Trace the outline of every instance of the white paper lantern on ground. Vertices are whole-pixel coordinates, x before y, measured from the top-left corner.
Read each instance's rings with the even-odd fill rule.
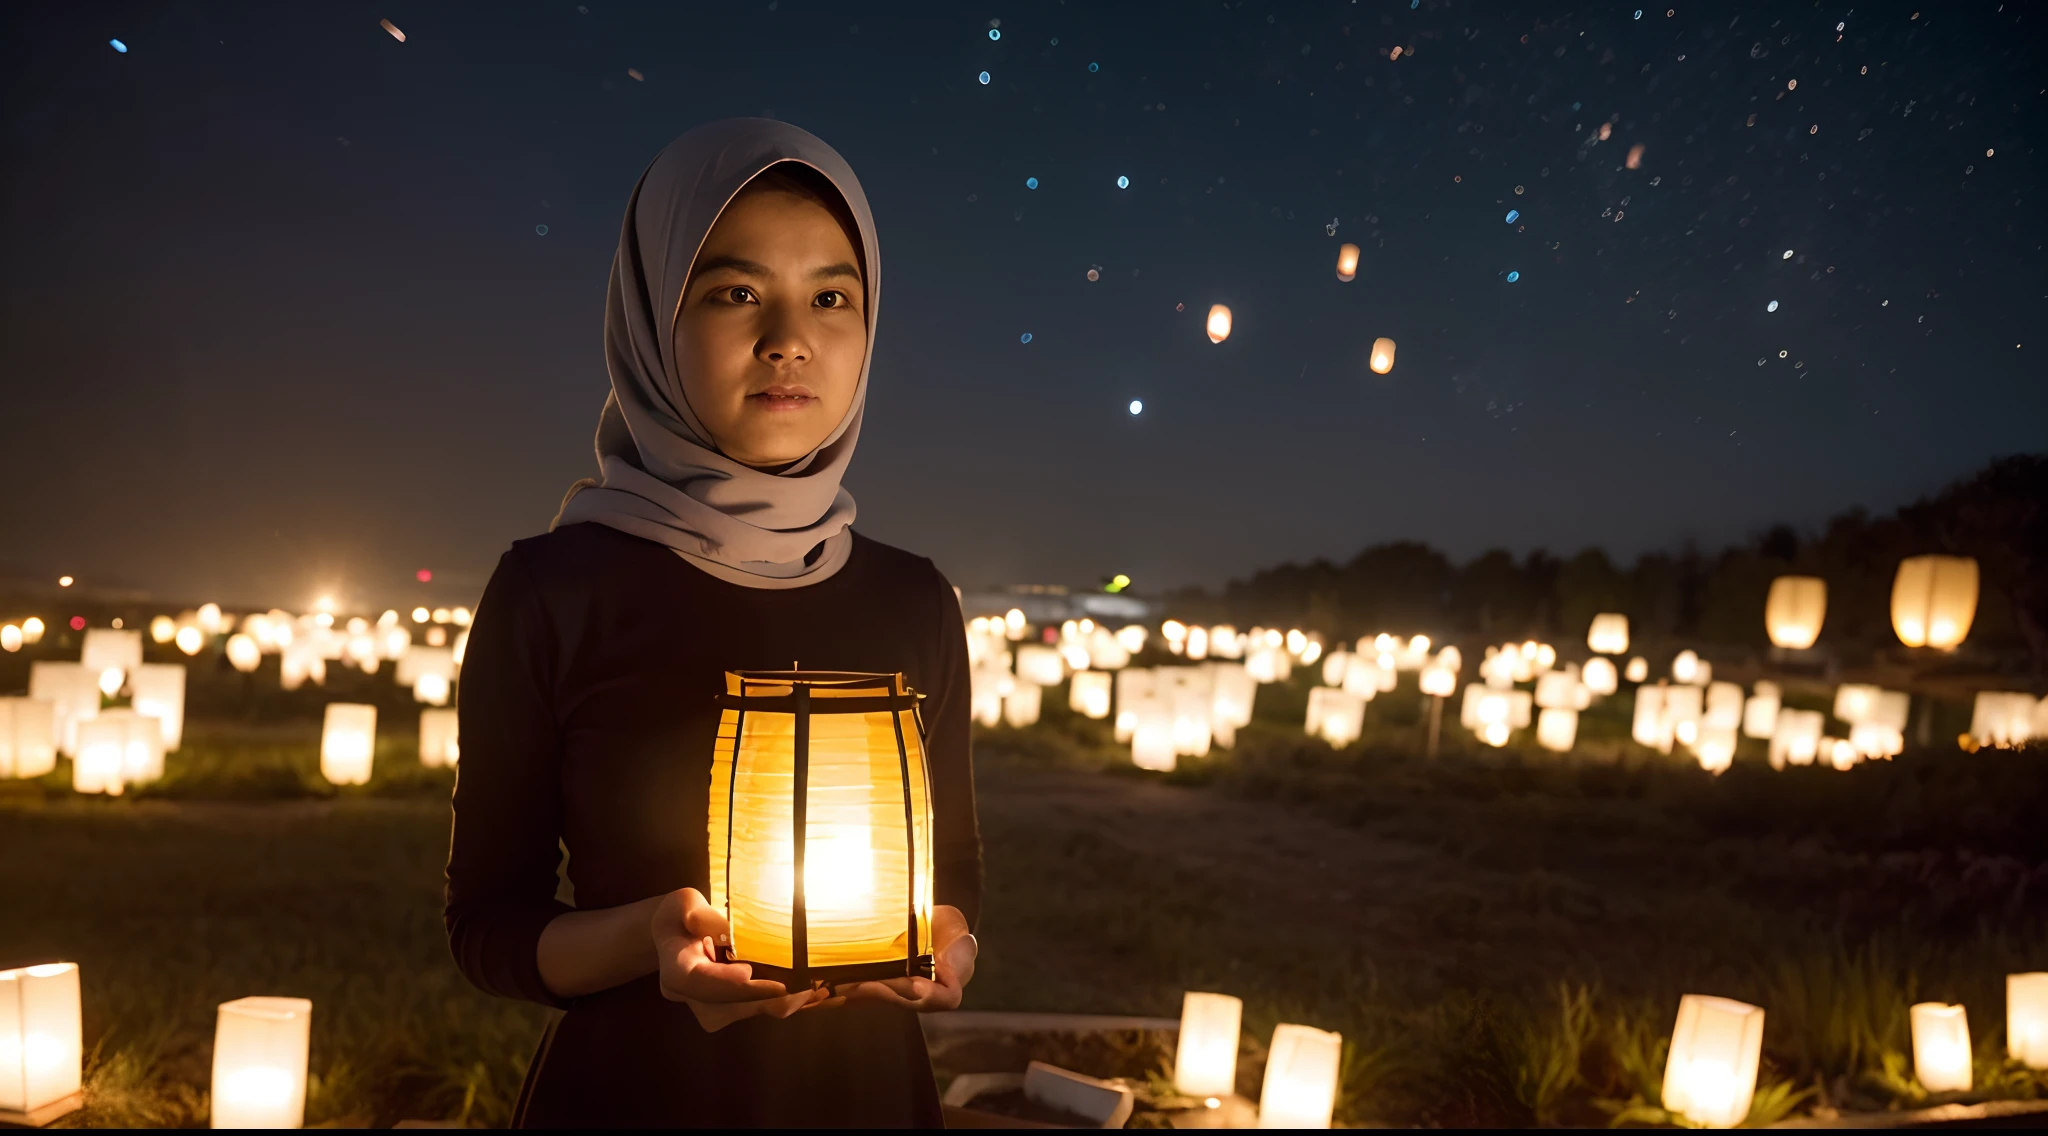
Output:
[[[1731,1128],[1741,1123],[1749,1113],[1758,1072],[1765,1013],[1762,1008],[1725,998],[1691,994],[1682,997],[1667,1061],[1661,1092],[1663,1107],[1703,1127]]]
[[[1329,1129],[1337,1093],[1342,1053],[1342,1035],[1295,1024],[1277,1025],[1271,1042],[1259,1105],[1259,1128],[1264,1129]]]
[[[374,756],[377,708],[373,705],[336,702],[326,705],[320,751],[322,775],[334,785],[363,785],[370,779]]]
[[[1242,1011],[1242,1000],[1232,995],[1185,991],[1174,1071],[1175,1091],[1194,1098],[1222,1098],[1234,1093]]]
[[[1973,1086],[1972,1050],[1965,1007],[1925,1001],[1909,1008],[1916,1077],[1929,1092],[1968,1092]]]
[[[1114,682],[1115,706],[1114,737],[1119,744],[1131,741],[1137,722],[1138,705],[1149,698],[1155,686],[1154,673],[1150,668],[1128,668],[1116,673]]]
[[[1702,768],[1718,775],[1731,767],[1737,743],[1737,732],[1734,726],[1703,726],[1699,728],[1694,748],[1695,755]]]
[[[1767,681],[1758,681],[1743,706],[1742,731],[1744,736],[1754,739],[1765,739],[1772,736],[1781,704],[1781,693],[1777,684]]]
[[[54,770],[57,751],[55,705],[48,700],[28,697],[0,697],[0,779],[40,777]]]
[[[1383,668],[1375,657],[1363,655],[1353,655],[1343,674],[1340,686],[1343,691],[1362,701],[1369,701],[1382,691],[1392,689],[1398,675],[1390,668]]]
[[[1321,676],[1323,685],[1334,687],[1342,687],[1344,680],[1344,676],[1349,663],[1353,657],[1349,652],[1339,649],[1325,656],[1322,663]]]
[[[119,669],[125,674],[141,664],[143,656],[142,632],[138,629],[91,628],[85,632],[80,662],[96,675],[110,669]]]
[[[1826,584],[1820,577],[1787,575],[1774,578],[1767,595],[1765,615],[1767,634],[1774,645],[1781,648],[1801,650],[1812,647],[1822,627],[1826,609]]]
[[[1318,686],[1311,689],[1305,730],[1309,735],[1321,738],[1336,748],[1343,748],[1356,741],[1361,734],[1365,704],[1363,700],[1342,690]]]
[[[1565,671],[1558,670],[1545,672],[1537,676],[1534,697],[1535,705],[1540,708],[1576,709],[1580,684],[1576,675]]]
[[[312,1003],[304,998],[246,997],[219,1005],[212,1070],[212,1128],[297,1128],[303,1126]]]
[[[1781,707],[1777,713],[1770,741],[1769,760],[1773,768],[1782,768],[1787,765],[1811,765],[1818,755],[1826,716],[1820,712]]]
[[[1422,669],[1418,675],[1418,683],[1421,693],[1438,698],[1446,697],[1455,693],[1457,686],[1456,672],[1435,663]]]
[[[1929,647],[1939,650],[1952,650],[1966,638],[1976,611],[1979,588],[1978,562],[1971,558],[1930,555],[1902,559],[1895,577],[1891,606],[1893,627],[1899,640],[1908,647]]]
[[[1003,716],[1006,723],[1013,728],[1025,728],[1038,722],[1042,706],[1043,687],[1036,683],[1020,679],[1015,682],[1011,691],[1003,700]]]
[[[1883,690],[1875,685],[1865,684],[1844,683],[1837,688],[1833,709],[1833,716],[1840,721],[1852,725],[1863,721],[1875,706]]]
[[[1065,678],[1064,663],[1058,651],[1049,646],[1038,644],[1022,644],[1016,650],[1016,676],[1019,680],[1043,686],[1055,685]]]
[[[237,672],[251,673],[260,667],[262,653],[260,645],[254,637],[245,633],[236,633],[228,638],[225,648],[225,656]]]
[[[2032,1069],[2048,1069],[2048,971],[2007,975],[2007,1025],[2008,1051],[2011,1058]]]
[[[1177,756],[1202,757],[1207,755],[1213,743],[1212,705],[1213,695],[1206,682],[1185,683],[1173,692],[1171,735]]]
[[[98,716],[103,696],[97,682],[98,674],[81,663],[38,661],[31,664],[28,697],[51,703],[54,709],[57,747],[60,753],[76,755],[78,725]]]
[[[1247,671],[1257,683],[1275,683],[1287,681],[1291,674],[1292,662],[1282,646],[1263,646],[1255,649],[1247,649],[1245,660]]]
[[[175,751],[181,746],[187,671],[182,664],[145,664],[136,667],[129,679],[133,706],[137,713],[156,720],[161,731],[164,750]]]
[[[1878,723],[1866,722],[1851,727],[1847,740],[1860,756],[1866,758],[1890,758],[1904,752],[1903,732]]]
[[[1619,676],[1615,664],[1605,657],[1596,656],[1585,663],[1581,672],[1581,680],[1591,694],[1601,696],[1613,695],[1618,689]]]
[[[1587,640],[1589,649],[1598,654],[1615,655],[1625,654],[1628,650],[1630,640],[1628,619],[1624,613],[1600,613],[1593,616],[1588,632]]]
[[[427,708],[421,710],[419,732],[419,756],[422,765],[430,768],[455,766],[459,761],[459,713],[453,709]]]
[[[78,724],[76,746],[73,758],[73,792],[103,794],[117,796],[124,792],[129,726],[125,720],[102,715]]]
[[[79,1107],[83,1053],[79,972],[75,963],[57,962],[0,971],[0,1111],[16,1114],[20,1123],[39,1127]]]
[[[1691,746],[1696,743],[1701,719],[1704,711],[1704,689],[1698,685],[1668,685],[1664,690],[1664,715],[1669,723],[1673,738],[1680,744]]]
[[[1631,732],[1632,739],[1638,744],[1669,754],[1674,741],[1671,724],[1664,712],[1665,694],[1669,688],[1662,686],[1641,685],[1635,692]]]
[[[1626,665],[1625,676],[1630,683],[1642,683],[1648,680],[1648,664],[1645,658],[1638,656],[1630,659]]]
[[[1246,667],[1239,662],[1218,662],[1209,664],[1211,686],[1213,693],[1212,719],[1219,725],[1227,727],[1232,731],[1247,726],[1251,723],[1258,684],[1253,681]]]
[[[1544,708],[1538,717],[1536,731],[1538,744],[1544,749],[1561,753],[1570,751],[1574,744],[1578,719],[1578,711],[1570,708]]]
[[[1677,684],[1697,684],[1704,685],[1710,681],[1710,669],[1692,649],[1685,649],[1675,656],[1671,665],[1671,681]]]
[[[124,731],[122,780],[128,785],[146,784],[161,779],[164,769],[164,748],[161,723],[131,708],[111,708],[102,711],[96,722],[116,725]]]
[[[1984,691],[1975,696],[1969,734],[1975,744],[2000,748],[2014,748],[2025,744],[2034,736],[2033,721],[2038,707],[2031,695],[2025,693]]]
[[[1178,764],[1174,745],[1171,707],[1158,696],[1147,696],[1130,705],[1133,727],[1130,737],[1133,761],[1138,767],[1159,772],[1172,772]]]
[[[1070,709],[1090,719],[1099,720],[1107,718],[1112,710],[1112,675],[1109,671],[1092,670],[1073,673],[1070,680],[1069,703]]]
[[[1707,685],[1701,722],[1702,728],[1725,728],[1733,731],[1741,726],[1744,708],[1744,695],[1740,685],[1732,682],[1717,681]]]
[[[1910,696],[1904,691],[1880,691],[1862,718],[1854,724],[1876,726],[1901,732],[1907,727],[1910,711]]]

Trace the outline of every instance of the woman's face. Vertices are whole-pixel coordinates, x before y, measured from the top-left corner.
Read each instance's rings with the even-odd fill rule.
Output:
[[[674,349],[685,396],[719,449],[732,459],[757,468],[794,462],[817,448],[843,420],[851,404],[866,353],[866,296],[853,244],[832,214],[814,201],[777,190],[743,194],[726,208],[703,244],[674,326]]]

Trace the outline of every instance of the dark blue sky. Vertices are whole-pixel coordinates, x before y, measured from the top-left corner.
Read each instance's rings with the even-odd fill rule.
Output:
[[[474,593],[506,542],[543,529],[568,481],[590,472],[589,437],[606,384],[599,347],[604,281],[624,200],[639,170],[670,137],[713,117],[764,113],[807,127],[840,148],[863,178],[882,233],[884,276],[871,408],[850,479],[867,533],[930,555],[958,582],[1089,581],[1122,570],[1146,586],[1215,582],[1265,564],[1415,537],[1451,550],[1714,545],[1779,520],[1810,524],[1846,507],[1890,508],[2000,454],[2048,447],[2043,370],[2043,63],[2028,5],[1714,5],[1683,9],[1462,3],[882,5],[754,0],[736,4],[10,5],[5,16],[4,280],[0,280],[0,575],[58,573],[188,594],[297,603],[323,589],[388,603],[430,566],[455,596]],[[1235,334],[1212,347],[1201,326],[1211,302],[1234,307]],[[1332,261],[1347,239],[1365,248],[1358,280],[1338,283]],[[1400,344],[1391,376],[1365,369],[1375,336]]]

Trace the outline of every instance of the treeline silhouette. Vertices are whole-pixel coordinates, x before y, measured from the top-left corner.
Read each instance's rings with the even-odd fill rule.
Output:
[[[1896,645],[1888,613],[1896,564],[1906,556],[1933,552],[1973,556],[1981,566],[1979,611],[1964,650],[1974,658],[2032,669],[2037,678],[2048,675],[2048,453],[2005,457],[1890,515],[1872,516],[1861,508],[1836,516],[1815,533],[1780,524],[1716,553],[1693,548],[1642,554],[1631,564],[1618,564],[1597,547],[1562,558],[1540,549],[1521,557],[1495,549],[1460,565],[1426,544],[1406,541],[1369,546],[1346,562],[1286,563],[1229,583],[1218,593],[1194,588],[1167,596],[1167,609],[1180,618],[1310,628],[1343,638],[1382,631],[1473,634],[1492,639],[1581,639],[1594,612],[1624,611],[1640,639],[1769,648],[1762,616],[1770,581],[1784,573],[1821,576],[1828,583],[1827,614],[1818,649],[1859,654]]]

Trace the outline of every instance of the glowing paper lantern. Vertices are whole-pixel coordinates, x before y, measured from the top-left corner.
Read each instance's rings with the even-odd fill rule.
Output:
[[[1357,740],[1361,733],[1365,704],[1363,700],[1342,690],[1318,686],[1311,689],[1305,730],[1308,734],[1321,738],[1336,748],[1342,748]]]
[[[1580,684],[1576,675],[1570,672],[1558,670],[1545,672],[1537,676],[1534,697],[1535,705],[1542,708],[1576,709],[1580,695]]]
[[[76,753],[78,724],[98,716],[102,700],[97,674],[80,663],[36,661],[30,667],[29,697],[51,703],[55,716],[56,742],[58,751],[72,756]]]
[[[129,734],[129,725],[124,719],[97,717],[78,724],[76,746],[73,756],[73,791],[80,793],[101,793],[116,797],[124,792]]]
[[[212,1070],[212,1128],[299,1128],[303,1127],[312,1004],[308,999],[280,997],[245,997],[219,1005]]]
[[[137,667],[130,678],[132,704],[137,713],[155,719],[160,725],[163,749],[173,751],[181,746],[187,671],[181,664],[144,664]]]
[[[1398,677],[1394,668],[1382,666],[1377,658],[1363,655],[1353,655],[1344,672],[1341,689],[1359,699],[1369,701],[1382,691],[1393,689]]]
[[[1209,636],[1206,628],[1198,625],[1189,626],[1185,643],[1185,653],[1188,658],[1199,661],[1207,657],[1209,645]]]
[[[1259,1105],[1259,1128],[1264,1129],[1329,1129],[1338,1087],[1342,1048],[1342,1035],[1295,1024],[1280,1024],[1274,1029]]]
[[[0,1113],[11,1114],[10,1122],[39,1127],[79,1107],[83,1053],[79,972],[76,963],[57,962],[0,971]]]
[[[2026,744],[2034,736],[2033,723],[2037,708],[2034,699],[2026,693],[1983,691],[1975,696],[1969,733],[1975,744],[2000,748],[2012,748]]]
[[[1626,653],[1629,645],[1629,627],[1626,615],[1619,613],[1600,613],[1593,616],[1587,638],[1589,648],[1598,654],[1617,655]]]
[[[1767,596],[1765,614],[1766,629],[1772,644],[1781,648],[1802,650],[1812,647],[1822,627],[1826,609],[1826,583],[1820,577],[1787,575],[1774,578]]]
[[[225,650],[226,656],[233,667],[239,672],[248,673],[255,671],[260,666],[262,653],[260,645],[254,637],[246,633],[236,633],[228,639]]]
[[[51,772],[56,765],[56,707],[47,700],[28,697],[0,697],[0,778],[36,778]]]
[[[916,711],[918,697],[899,674],[800,672],[728,672],[713,763],[708,828],[710,903],[726,913],[732,934],[726,959],[751,963],[754,974],[802,991],[816,980],[832,982],[933,975],[930,923],[932,899],[932,822],[924,744]]]
[[[1130,710],[1133,726],[1130,737],[1133,763],[1141,768],[1158,772],[1172,772],[1177,766],[1177,754],[1173,737],[1171,704],[1164,699],[1149,695],[1131,704]],[[1125,712],[1120,709],[1119,720]]]
[[[1669,687],[1644,685],[1636,690],[1634,703],[1631,732],[1632,739],[1638,744],[1667,753],[1671,750],[1674,738],[1671,724],[1665,713],[1665,696]]]
[[[1732,726],[1709,726],[1702,725],[1698,729],[1694,747],[1695,756],[1702,768],[1717,775],[1730,768],[1737,743],[1736,729]]]
[[[19,651],[23,645],[24,637],[21,628],[14,624],[0,625],[0,649],[11,653]]]
[[[1845,723],[1853,725],[1862,721],[1870,714],[1882,693],[1882,689],[1874,685],[1845,683],[1838,687],[1833,707],[1833,716]]]
[[[1677,742],[1691,747],[1697,740],[1698,730],[1704,709],[1703,689],[1697,686],[1674,685],[1665,687],[1663,713]]]
[[[1020,681],[1045,686],[1056,685],[1065,678],[1065,668],[1059,652],[1052,647],[1038,644],[1024,644],[1016,649],[1016,676]]]
[[[1377,374],[1389,374],[1394,364],[1396,351],[1396,343],[1392,338],[1380,337],[1375,340],[1369,360],[1370,369]]]
[[[1667,1062],[1661,1093],[1664,1108],[1704,1127],[1731,1128],[1741,1123],[1749,1113],[1758,1072],[1765,1012],[1758,1007],[1726,998],[1689,994],[1682,997]]]
[[[1119,743],[1130,742],[1137,722],[1138,705],[1150,697],[1155,685],[1154,672],[1147,668],[1128,668],[1116,673],[1114,681],[1115,705],[1114,738]]]
[[[94,720],[95,727],[118,728],[121,733],[121,778],[124,784],[142,784],[161,779],[164,767],[164,745],[161,725],[156,719],[142,715],[132,708],[108,708]]]
[[[1965,1008],[1961,1005],[1926,1002],[1913,1005],[1909,1010],[1916,1077],[1929,1092],[1968,1092],[1973,1086],[1972,1051]]]
[[[396,664],[396,682],[412,687],[416,702],[439,706],[447,704],[456,669],[452,649],[444,646],[421,646],[409,648]]]
[[[1207,335],[1213,344],[1220,344],[1230,335],[1232,328],[1232,312],[1225,304],[1213,304],[1209,311],[1206,323]]]
[[[1355,277],[1359,261],[1359,248],[1356,244],[1346,243],[1340,246],[1336,267],[1336,273],[1339,280],[1345,282],[1351,282]]]
[[[1979,589],[1978,566],[1973,558],[1928,555],[1902,559],[1895,577],[1891,606],[1893,627],[1900,641],[1907,646],[1952,650],[1964,640],[1974,619]]]
[[[1232,995],[1189,991],[1185,993],[1174,1070],[1174,1087],[1179,1093],[1196,1098],[1226,1097],[1234,1092],[1242,1010],[1242,1000]]]
[[[1246,651],[1245,661],[1247,671],[1256,683],[1275,683],[1288,681],[1292,668],[1291,661],[1283,648],[1278,646],[1264,646]],[[1351,666],[1357,665],[1355,660]]]
[[[23,621],[21,626],[22,640],[26,645],[33,645],[39,643],[42,638],[46,628],[44,623],[39,617],[31,616]]]
[[[1013,685],[1013,689],[1003,700],[1003,716],[1006,723],[1013,728],[1022,728],[1035,724],[1041,713],[1044,687],[1034,682],[1019,679]]]
[[[336,702],[326,705],[321,742],[320,763],[322,775],[335,785],[364,785],[370,778],[374,756],[377,709],[374,705]]]
[[[1091,719],[1101,720],[1109,716],[1112,706],[1112,676],[1108,671],[1092,670],[1076,672],[1070,679],[1069,706],[1073,711]]]
[[[150,636],[152,641],[158,644],[166,644],[171,642],[175,636],[177,628],[175,620],[166,615],[158,615],[151,620],[149,627]]]
[[[177,629],[174,636],[174,642],[177,649],[187,656],[196,655],[205,645],[205,633],[197,626],[188,625]]]
[[[1630,659],[1626,665],[1625,678],[1632,683],[1642,683],[1648,680],[1648,664],[1645,658],[1638,656]]]
[[[1674,683],[1689,684],[1706,681],[1700,676],[1701,662],[1698,655],[1689,648],[1676,655],[1671,665],[1671,678]]]
[[[1423,694],[1439,698],[1446,697],[1454,693],[1456,689],[1456,673],[1439,665],[1432,665],[1422,669],[1419,673],[1419,686]]]
[[[1218,744],[1233,745],[1235,730],[1250,725],[1258,685],[1252,679],[1243,663],[1220,662],[1209,665],[1211,687],[1213,694],[1211,717]]]
[[[85,632],[80,662],[96,675],[110,669],[117,669],[125,673],[131,671],[142,662],[142,632],[138,630],[124,630],[109,628],[93,628]]]
[[[1001,721],[1003,697],[1014,685],[1014,679],[1006,669],[999,669],[991,664],[970,671],[970,715],[974,721],[985,727],[993,727]]]
[[[1744,703],[1742,714],[1742,734],[1753,739],[1765,739],[1773,735],[1782,700],[1779,687],[1774,683],[1767,681],[1758,681],[1753,688],[1753,692]]]
[[[1581,672],[1581,680],[1587,690],[1592,694],[1602,696],[1612,695],[1617,692],[1619,675],[1613,662],[1605,657],[1596,656],[1585,663]]]
[[[2007,1031],[2009,1056],[2032,1069],[2048,1069],[2048,971],[2007,975]]]
[[[1859,756],[1869,758],[1888,758],[1903,753],[1903,732],[1880,724],[1867,722],[1852,727],[1847,740]]]
[[[1573,746],[1578,722],[1578,711],[1570,708],[1543,708],[1537,720],[1537,741],[1542,748],[1555,752],[1569,752]]]
[[[1732,682],[1718,681],[1706,686],[1704,708],[1701,722],[1702,728],[1725,728],[1732,731],[1741,725],[1744,707],[1744,695],[1740,685]]]
[[[1825,717],[1820,711],[1799,710],[1781,707],[1777,712],[1773,730],[1770,736],[1769,760],[1773,768],[1782,768],[1786,765],[1810,765],[1819,753]]]
[[[1324,658],[1321,672],[1323,685],[1340,688],[1343,684],[1345,672],[1353,656],[1348,652],[1340,649],[1331,653]]]
[[[459,762],[459,715],[455,709],[426,708],[421,711],[419,730],[419,754],[421,765],[432,768],[454,766]]]

